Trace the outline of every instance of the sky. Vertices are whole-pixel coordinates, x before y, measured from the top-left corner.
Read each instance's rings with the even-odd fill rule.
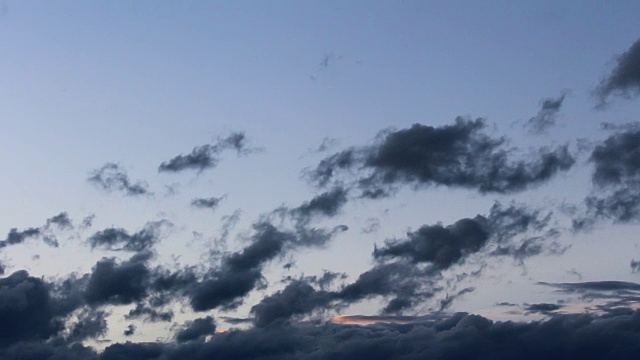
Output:
[[[0,161],[4,166],[0,189],[0,359],[536,359],[540,358],[635,359],[640,355],[640,119],[640,3],[632,1],[489,1],[207,1],[111,1],[107,2],[4,0],[0,2]]]

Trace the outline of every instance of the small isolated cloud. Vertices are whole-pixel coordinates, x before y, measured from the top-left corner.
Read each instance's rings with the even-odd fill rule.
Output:
[[[181,172],[187,170],[196,170],[199,172],[216,167],[220,160],[220,154],[226,150],[235,150],[239,155],[250,153],[256,150],[247,147],[246,140],[246,135],[242,132],[235,132],[224,138],[221,138],[212,144],[208,144],[200,146],[196,146],[190,153],[177,155],[171,159],[161,163],[158,169],[159,172]]]
[[[224,196],[220,197],[197,198],[196,198],[191,201],[190,205],[196,208],[205,209],[215,210],[218,206],[220,202],[224,199]]]
[[[541,101],[541,107],[536,116],[529,119],[525,126],[533,133],[543,133],[549,128],[555,125],[557,117],[557,115],[561,108],[568,92],[563,92],[558,98],[546,98]]]
[[[595,90],[595,94],[598,98],[600,107],[606,106],[609,99],[614,96],[619,96],[629,98],[640,94],[640,38],[630,46],[631,47],[616,59],[615,66],[607,76],[603,78]]]
[[[88,181],[106,192],[120,192],[128,196],[133,196],[150,195],[153,194],[149,191],[147,182],[139,181],[134,182],[130,180],[125,170],[118,164],[110,162],[105,164],[100,168],[93,171],[88,179]]]

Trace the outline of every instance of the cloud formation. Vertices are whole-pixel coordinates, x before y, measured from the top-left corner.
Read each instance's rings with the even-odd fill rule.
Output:
[[[549,128],[555,125],[558,113],[560,110],[566,97],[567,93],[563,92],[558,98],[547,98],[542,100],[540,109],[536,115],[528,120],[525,126],[533,133],[543,133]]]
[[[94,170],[91,175],[87,180],[99,188],[107,192],[120,192],[125,195],[132,196],[151,195],[148,184],[143,181],[135,181],[130,180],[125,170],[121,166],[115,163],[109,162],[104,164],[101,168]]]
[[[620,96],[628,98],[640,94],[640,38],[631,45],[631,47],[617,58],[615,66],[607,76],[602,79],[595,91],[595,94],[599,101],[599,106],[606,106],[609,99],[614,96]]]
[[[593,192],[585,199],[587,214],[583,217],[574,220],[574,228],[579,229],[588,227],[600,219],[610,219],[615,222],[626,223],[632,223],[640,221],[640,129],[636,127],[628,127],[621,131],[616,132],[597,145],[591,153],[589,161],[593,166],[592,181],[594,188]]]
[[[160,233],[163,227],[171,226],[171,223],[166,220],[160,220],[162,221],[148,222],[143,229],[133,234],[129,234],[125,229],[119,228],[109,228],[96,232],[88,238],[88,242],[92,248],[99,248],[111,250],[120,250],[138,252],[150,249],[159,239]]]
[[[196,146],[190,153],[178,155],[160,164],[158,168],[158,172],[171,172],[175,173],[187,170],[196,170],[199,172],[216,167],[220,160],[220,155],[223,151],[231,149],[236,151],[239,155],[248,153],[256,150],[247,148],[246,139],[246,135],[242,132],[234,132],[224,138],[221,138],[212,144],[208,144],[200,146]]]
[[[459,117],[454,124],[438,127],[416,124],[407,129],[383,132],[379,136],[379,141],[371,146],[347,149],[323,159],[316,168],[306,173],[310,180],[323,187],[342,173],[350,173],[356,177],[356,182],[364,197],[375,198],[387,196],[399,185],[410,185],[416,187],[435,185],[475,189],[482,193],[511,193],[521,191],[549,180],[559,172],[569,170],[576,161],[565,145],[553,149],[541,148],[522,159],[514,159],[513,150],[506,147],[506,139],[501,137],[493,138],[485,133],[486,124],[483,119],[472,120]]]

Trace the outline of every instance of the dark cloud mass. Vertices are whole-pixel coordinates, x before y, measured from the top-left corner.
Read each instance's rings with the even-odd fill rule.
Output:
[[[477,252],[486,242],[490,238],[485,218],[478,217],[474,219],[462,219],[451,225],[444,227],[442,225],[424,226],[417,231],[408,233],[408,239],[404,241],[395,241],[387,242],[383,248],[377,249],[374,255],[376,258],[395,257],[409,258],[412,262],[429,262],[438,267],[445,268],[460,260],[467,253]]]
[[[513,151],[506,147],[506,140],[502,138],[493,138],[483,132],[486,127],[484,119],[471,120],[458,117],[453,125],[434,127],[415,123],[411,128],[383,133],[378,143],[369,147],[348,149],[325,158],[316,168],[308,173],[311,180],[320,185],[326,184],[339,173],[349,170],[363,174],[357,176],[357,182],[365,197],[375,198],[387,195],[393,191],[394,186],[405,184],[416,186],[440,185],[476,189],[482,193],[509,193],[525,190],[531,186],[543,183],[561,171],[565,171],[572,167],[575,162],[566,145],[555,149],[543,148],[530,154],[528,158],[518,160],[513,158]]]
[[[282,325],[213,335],[210,341],[202,343],[186,343],[181,345],[150,343],[129,343],[112,345],[101,355],[101,359],[208,359],[212,358],[237,359],[434,359],[587,359],[635,359],[640,353],[638,326],[640,322],[640,315],[637,311],[622,314],[599,316],[586,314],[578,315],[554,315],[542,322],[494,322],[477,315],[459,313],[449,317],[429,319],[410,324],[383,323],[366,326],[338,324],[310,325]]]
[[[200,146],[196,146],[190,153],[178,155],[171,159],[161,163],[158,169],[159,172],[180,172],[186,170],[197,170],[201,172],[207,169],[216,167],[220,160],[220,154],[224,151],[230,149],[234,150],[239,154],[243,154],[253,151],[246,147],[246,135],[242,132],[234,132],[225,138],[221,138],[212,144],[208,144]]]
[[[117,191],[129,196],[151,195],[146,182],[140,181],[134,182],[130,180],[125,170],[115,163],[105,163],[100,169],[94,170],[88,180],[88,181],[106,192],[112,192]]]
[[[595,93],[599,100],[599,105],[604,107],[611,96],[621,96],[629,98],[640,94],[640,39],[638,39],[629,49],[617,58],[616,63],[613,69],[600,83],[596,89]]]
[[[86,301],[91,304],[128,304],[143,299],[147,294],[147,283],[149,280],[150,272],[146,264],[150,254],[143,253],[134,255],[131,259],[119,264],[112,258],[104,258],[96,264],[91,275],[88,280],[87,288],[85,293]]]

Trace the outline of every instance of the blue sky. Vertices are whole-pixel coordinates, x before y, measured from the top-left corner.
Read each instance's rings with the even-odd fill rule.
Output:
[[[632,293],[640,270],[637,235],[640,212],[636,210],[638,127],[640,4],[632,1],[601,2],[341,1],[131,2],[3,1],[0,19],[0,114],[3,174],[0,178],[0,230],[7,233],[0,252],[6,288],[18,287],[12,274],[26,269],[34,282],[43,281],[54,290],[66,279],[82,298],[71,311],[55,315],[67,322],[66,332],[28,335],[22,340],[50,347],[55,336],[65,338],[64,349],[77,342],[100,350],[128,340],[142,344],[159,339],[168,358],[186,351],[176,334],[212,320],[219,331],[236,328],[241,337],[262,331],[261,306],[298,287],[319,297],[285,301],[322,305],[294,310],[283,321],[307,334],[313,321],[328,321],[335,315],[409,317],[420,324],[458,312],[475,313],[494,320],[545,321],[585,311],[601,316],[615,304],[633,310],[633,303],[609,286],[595,297],[591,285],[613,280]],[[298,240],[281,237],[278,249],[248,269],[260,273],[251,288],[223,304],[197,310],[198,293],[234,269],[234,257],[247,256],[266,232],[266,223]],[[132,300],[116,290],[95,301],[101,266],[127,270],[127,263],[146,268],[144,296]],[[409,298],[404,289],[376,290],[354,300],[347,289],[363,274],[385,266],[401,266],[403,279],[417,279]],[[140,303],[153,309],[151,285],[161,271],[194,279],[162,295],[170,300],[154,309],[173,313],[169,322],[123,316]],[[536,217],[528,227],[501,239],[508,216],[491,210],[495,204]],[[216,164],[162,172],[162,165],[200,149]],[[123,248],[129,236],[147,228],[153,246],[131,252]],[[209,329],[190,341],[213,349],[229,342]],[[478,222],[488,238],[456,233],[460,219]],[[89,329],[91,315],[100,328],[79,338],[68,335],[76,322]],[[0,353],[10,358],[19,340],[1,340]],[[384,313],[393,297],[411,303],[397,312]],[[326,185],[317,183],[322,163],[333,170]],[[461,255],[429,254],[431,247],[455,248]],[[322,195],[338,189],[346,194],[321,204]],[[197,198],[216,200],[208,209],[192,205]],[[332,161],[340,153],[352,156],[347,166]],[[439,226],[453,233],[442,237],[427,232]],[[72,227],[50,219],[64,212]],[[122,231],[121,237],[101,237],[108,229]],[[362,194],[378,189],[386,195],[373,199]],[[450,142],[459,146],[449,153],[437,147]],[[335,274],[329,285],[317,281],[323,274]],[[558,306],[551,310],[533,311],[530,305]],[[127,193],[134,184],[144,189],[144,194]],[[25,235],[13,245],[11,230]],[[137,329],[133,335],[122,333],[130,324]],[[328,238],[311,240],[309,230]],[[540,165],[546,155],[558,163]],[[0,319],[12,315],[0,305]],[[531,126],[549,120],[538,132]]]

